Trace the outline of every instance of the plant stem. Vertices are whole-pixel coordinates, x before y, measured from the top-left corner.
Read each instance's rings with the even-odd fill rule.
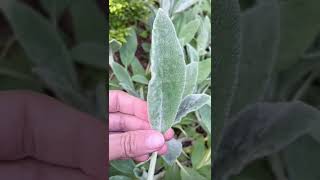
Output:
[[[155,169],[157,158],[157,152],[153,152],[155,153],[152,153],[151,159],[149,167],[147,180],[152,180],[154,179],[154,175]]]

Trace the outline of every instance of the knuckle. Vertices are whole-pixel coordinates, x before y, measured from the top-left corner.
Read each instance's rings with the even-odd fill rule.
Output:
[[[137,150],[136,137],[134,133],[124,133],[121,137],[120,142],[123,149],[123,154],[124,154],[123,158],[134,157],[136,154]]]

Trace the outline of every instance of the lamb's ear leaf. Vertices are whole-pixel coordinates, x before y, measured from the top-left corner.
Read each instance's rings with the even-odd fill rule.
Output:
[[[202,82],[207,79],[211,72],[211,58],[209,58],[204,60],[203,60],[199,62],[198,67],[198,73],[197,82],[198,84]]]
[[[174,8],[174,13],[177,13],[182,12],[193,5],[199,1],[197,0],[179,0],[176,4]]]
[[[210,42],[211,30],[211,24],[210,20],[208,16],[206,16],[203,20],[200,26],[197,38],[197,49],[200,55],[204,55],[206,53],[206,49],[208,46]]]
[[[176,34],[173,23],[171,21],[166,12],[159,8],[156,18],[155,17],[152,33],[151,58],[151,79],[148,86],[148,94],[147,98],[148,104],[148,111],[151,123],[153,128],[162,132],[166,132],[170,128],[174,121],[181,101],[185,85],[186,71],[186,67],[184,59],[184,53]]]
[[[132,179],[126,176],[115,175],[117,176],[112,176],[108,179],[113,180],[130,180]]]
[[[206,104],[211,100],[211,97],[209,95],[205,94],[193,94],[186,96],[181,103],[176,117],[175,120],[174,124],[176,124],[180,122],[182,118],[186,116],[187,114],[191,112],[196,111]]]
[[[111,67],[114,74],[119,81],[122,86],[125,85],[126,88],[131,88],[129,89],[134,90],[134,86],[130,76],[127,70],[119,64],[117,62],[113,61],[112,63],[111,61]]]
[[[179,157],[182,151],[182,143],[179,141],[175,139],[171,139],[171,140],[167,142],[168,149],[168,153],[162,156],[162,157],[165,161],[167,163],[170,165],[173,165],[178,157]]]
[[[195,48],[190,45],[191,44],[186,44],[187,51],[188,57],[191,63],[192,62],[199,62],[199,55]]]
[[[122,64],[126,67],[128,67],[131,63],[135,57],[135,55],[137,48],[138,45],[136,32],[132,29],[130,30],[130,34],[127,38],[127,42],[121,47],[119,51],[120,53],[120,57]]]
[[[198,68],[198,63],[196,62],[192,62],[186,66],[186,79],[184,91],[183,96],[184,97],[188,95],[193,93],[195,89],[197,84]]]
[[[199,28],[201,22],[199,18],[195,18],[197,19],[193,20],[182,26],[181,31],[179,33],[179,37],[182,45],[183,45],[190,42],[194,37]]]
[[[133,60],[131,63],[131,68],[134,75],[138,75],[137,74],[145,76],[145,72],[144,68],[140,62],[135,56]]]
[[[198,110],[198,115],[199,113],[200,120],[199,120],[202,127],[210,134],[211,134],[211,101],[207,104],[206,104]]]
[[[228,179],[231,175],[239,173],[245,165],[252,161],[279,151],[294,141],[299,137],[308,133],[310,133],[313,128],[319,127],[320,111],[312,107],[301,102],[293,102],[289,103],[260,103],[249,106],[237,114],[230,123],[225,126],[217,152],[214,157],[215,157],[213,166],[214,174],[213,172],[214,179],[219,179],[224,180]]]

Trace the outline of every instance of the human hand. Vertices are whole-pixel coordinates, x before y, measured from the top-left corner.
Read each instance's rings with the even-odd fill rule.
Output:
[[[98,120],[84,113],[80,112],[57,101],[52,98],[42,95],[34,93],[21,91],[10,91],[6,92],[0,92],[0,179],[13,180],[33,180],[37,179],[46,180],[101,180],[106,179],[107,175],[107,143],[105,134],[106,130],[105,125]]]
[[[122,91],[109,91],[109,156],[109,160],[122,159],[126,159],[131,158],[137,161],[146,161],[149,157],[149,153],[157,151],[161,155],[167,153],[167,146],[164,142],[173,138],[174,134],[173,130],[169,129],[163,136],[160,132],[151,129],[150,123],[148,119],[147,106],[146,102],[138,98],[131,96],[126,93]]]

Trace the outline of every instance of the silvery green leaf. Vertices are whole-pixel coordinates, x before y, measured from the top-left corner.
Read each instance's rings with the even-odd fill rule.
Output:
[[[135,169],[135,162],[134,164],[133,160],[112,160],[114,161],[110,161],[110,165],[118,171],[120,171],[121,173],[128,174],[132,174],[133,172],[134,167]]]
[[[152,35],[151,58],[151,79],[149,83],[147,100],[148,102],[148,111],[151,122],[153,128],[162,132],[166,132],[170,128],[174,121],[181,101],[185,85],[186,69],[184,58],[184,53],[176,34],[173,24],[167,14],[161,9],[159,9],[153,25]]]
[[[120,83],[119,84],[122,88],[123,89],[129,93],[131,95],[135,96],[136,97],[140,97],[138,93],[135,91],[136,90],[131,87],[127,85],[129,84]]]
[[[188,57],[189,57],[190,62],[199,62],[199,55],[195,48],[193,48],[190,44],[186,44]],[[211,65],[210,66],[211,68]]]
[[[178,13],[183,11],[190,7],[199,1],[200,0],[179,0],[176,4],[174,8],[174,13]]]
[[[162,156],[162,157],[165,161],[167,163],[170,165],[173,165],[176,160],[180,155],[182,151],[182,143],[179,141],[175,139],[171,139],[171,140],[167,142],[168,149],[168,153]]]
[[[131,66],[133,74],[135,75],[139,74],[141,75],[145,75],[145,71],[139,60],[135,57],[134,58],[132,62],[131,61]]]
[[[198,110],[198,113],[200,117],[199,122],[200,120],[200,123],[205,130],[210,134],[211,134],[211,101],[207,104],[206,104]]]
[[[211,72],[211,57],[210,59],[206,59],[202,61],[199,62],[198,67],[198,73],[197,82],[198,84],[207,79]]]
[[[112,64],[114,61],[113,52],[110,46],[109,48],[109,55],[108,62],[111,67],[112,65]]]
[[[212,98],[208,95],[204,94],[193,94],[186,96],[181,103],[179,107],[179,110],[175,119],[175,120],[174,124],[179,123],[184,116],[191,112],[196,111],[204,105],[208,103],[211,99]]]
[[[130,76],[127,70],[119,64],[117,62],[113,61],[111,64],[111,69],[112,67],[113,72],[120,83],[121,84],[126,86],[126,87],[134,90],[134,86]]]
[[[206,49],[208,46],[210,42],[211,28],[211,24],[210,20],[208,16],[206,16],[202,22],[200,26],[197,38],[197,49],[200,55],[206,54],[205,53]]]
[[[171,14],[171,9],[174,3],[174,0],[160,0],[160,8],[164,10],[168,15]]]
[[[148,85],[148,80],[145,76],[138,74],[133,76],[132,75],[132,80],[139,83],[143,84]]]
[[[118,175],[116,176],[112,176],[108,178],[111,180],[130,180],[132,179],[126,176],[122,176]]]
[[[178,36],[179,36],[182,45],[183,45],[190,42],[194,37],[199,28],[201,22],[199,18],[196,19],[191,21],[181,27],[181,31],[180,31]]]
[[[109,45],[113,53],[117,52],[121,47],[121,43],[114,39],[113,38],[110,42],[109,40]]]
[[[120,53],[120,57],[121,61],[125,67],[129,66],[134,58],[135,58],[135,53],[137,49],[137,38],[136,33],[132,28],[130,31],[130,35],[126,38],[127,42],[121,47],[119,51]]]
[[[186,79],[184,91],[183,96],[184,97],[194,92],[195,89],[197,84],[198,68],[198,62],[192,62],[186,66]]]
[[[298,138],[309,133],[315,127],[319,128],[320,113],[318,109],[300,102],[293,102],[289,103],[258,103],[247,107],[233,117],[233,118],[224,128],[219,146],[215,156],[213,167],[214,173],[213,172],[214,179],[218,179],[225,180],[232,175],[237,174],[249,163],[257,159],[271,154],[277,152],[293,142]]]
[[[81,43],[79,44],[71,50],[71,54],[72,56],[75,60],[76,61],[82,64],[88,65],[101,69],[105,69],[107,65],[107,62],[105,58],[107,50],[106,49],[104,45],[101,45],[97,43]]]
[[[181,179],[184,180],[207,180],[207,178],[206,178],[200,174],[199,173],[199,172],[192,168],[187,167],[183,167],[183,170],[182,168],[180,172],[181,174]]]

